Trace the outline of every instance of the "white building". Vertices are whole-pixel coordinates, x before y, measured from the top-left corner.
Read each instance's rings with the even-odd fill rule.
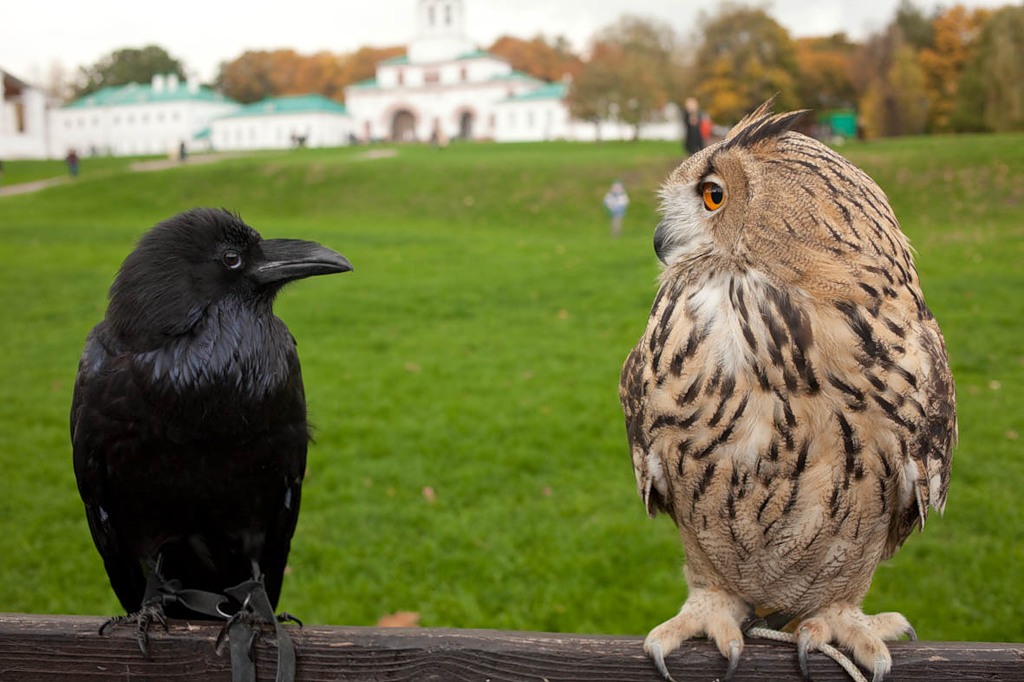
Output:
[[[404,56],[380,62],[374,78],[346,87],[346,105],[356,127],[356,135],[364,140],[424,141],[437,138],[488,139],[506,142],[519,141],[621,139],[632,138],[632,128],[615,122],[603,122],[600,126],[571,118],[565,99],[567,88],[564,84],[549,84],[513,69],[505,60],[477,49],[464,33],[465,14],[462,0],[417,0],[417,33]],[[681,131],[675,107],[668,108],[664,122],[642,126],[641,138],[678,139]]]
[[[10,74],[0,70],[0,160],[19,158],[45,158],[47,153],[46,99],[44,93]]]
[[[193,80],[181,81],[174,75],[154,76],[150,84],[132,84],[108,87],[82,97],[60,108],[50,111],[50,155],[60,158],[73,148],[81,155],[110,154],[115,156],[161,154],[174,152],[183,142],[189,150],[203,145],[203,135],[213,119],[235,111],[240,105]]]
[[[212,147],[217,150],[281,149],[300,146],[313,147],[334,147],[347,145],[354,130],[352,120],[348,114],[345,106],[318,94],[270,98],[242,107],[235,111],[212,121],[210,136]]]

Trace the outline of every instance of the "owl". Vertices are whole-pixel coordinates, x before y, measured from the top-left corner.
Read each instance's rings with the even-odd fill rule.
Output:
[[[909,245],[882,190],[865,173],[826,146],[791,129],[804,112],[773,114],[771,99],[740,121],[724,140],[691,156],[670,175],[660,192],[662,217],[654,236],[655,251],[664,266],[646,330],[623,364],[620,393],[637,487],[648,514],[666,513],[675,521],[683,542],[688,596],[678,614],[650,631],[644,649],[668,680],[665,656],[687,639],[705,634],[728,660],[730,676],[739,663],[745,626],[757,617],[789,626],[804,670],[808,652],[835,642],[880,682],[892,668],[886,641],[916,634],[901,613],[864,614],[861,605],[878,563],[894,554],[915,527],[923,528],[930,507],[942,512],[950,480],[951,454],[957,435],[954,386],[942,334],[923,297]]]

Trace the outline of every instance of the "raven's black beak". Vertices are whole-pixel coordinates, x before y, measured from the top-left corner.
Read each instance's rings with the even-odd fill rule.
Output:
[[[315,242],[293,239],[270,239],[261,241],[262,260],[256,265],[254,276],[257,282],[262,285],[277,283],[283,284],[292,281],[312,276],[351,271],[354,267],[344,256]]]

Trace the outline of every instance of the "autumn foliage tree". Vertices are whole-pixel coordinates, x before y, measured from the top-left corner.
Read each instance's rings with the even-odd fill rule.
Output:
[[[565,37],[559,36],[550,42],[542,36],[537,36],[529,40],[503,35],[494,42],[487,51],[508,61],[512,68],[548,82],[553,82],[576,76],[581,71],[583,63],[579,56],[572,51],[571,46]]]
[[[799,38],[795,42],[796,58],[799,69],[798,90],[802,106],[818,110],[840,107],[851,107],[855,105],[857,97],[856,90],[850,75],[852,58],[857,48],[856,44],[850,41],[843,32],[831,36]]]
[[[921,49],[918,58],[924,77],[925,92],[928,98],[928,130],[935,132],[947,132],[953,130],[953,113],[963,71],[976,50],[976,45],[982,27],[991,12],[984,9],[967,10],[963,5],[955,5],[935,18],[932,27],[932,47]]]
[[[316,93],[343,102],[345,86],[372,76],[379,61],[404,53],[404,48],[362,48],[351,55],[339,55],[324,51],[309,55],[303,55],[289,49],[269,51],[247,51],[232,61],[222,64],[217,80],[217,87],[227,96],[240,102],[248,103],[275,96]]]
[[[222,65],[216,83],[220,91],[227,96],[243,103],[251,103],[268,97],[286,94],[299,60],[299,56],[293,49],[270,51],[247,51],[235,59]]]
[[[884,30],[871,36],[859,49],[853,61],[853,77],[859,93],[859,117],[866,134],[870,136],[891,136],[917,134],[924,132],[928,107],[924,84],[924,75],[918,63],[917,54],[911,44],[907,42],[899,25],[893,22]]]
[[[1024,130],[1024,27],[1024,5],[1004,7],[995,11],[984,24],[976,43],[974,53],[964,70],[953,117],[954,125],[958,130],[979,130],[1000,132]]]
[[[376,67],[379,62],[405,54],[405,48],[400,46],[392,46],[388,47],[362,47],[355,51],[342,57],[342,70],[341,81],[345,86],[374,77],[376,72]]]
[[[635,140],[643,123],[660,119],[665,106],[682,98],[678,79],[683,67],[679,64],[675,33],[667,23],[628,15],[598,33],[591,47],[591,56],[572,83],[568,98],[573,115],[584,120],[612,119],[621,121],[633,127]]]
[[[736,122],[746,113],[773,95],[777,95],[777,107],[782,110],[799,108],[800,98],[798,90],[799,68],[796,49],[786,30],[763,9],[727,4],[712,17],[704,16],[702,20],[702,35],[695,62],[699,80],[695,91],[701,106],[715,121]]]

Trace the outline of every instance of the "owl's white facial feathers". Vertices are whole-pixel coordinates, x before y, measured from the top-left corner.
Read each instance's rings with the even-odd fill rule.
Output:
[[[714,243],[710,229],[710,221],[715,217],[703,205],[697,190],[700,179],[695,179],[691,182],[663,187],[661,193],[663,218],[659,225],[656,239],[660,239],[659,258],[668,266],[692,256],[709,253],[713,249]]]

